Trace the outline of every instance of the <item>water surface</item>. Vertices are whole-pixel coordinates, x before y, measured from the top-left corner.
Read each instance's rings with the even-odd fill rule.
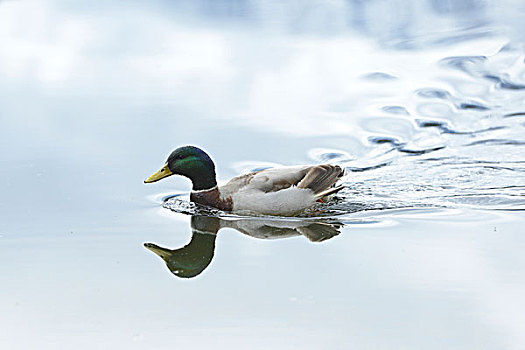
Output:
[[[140,3],[47,1],[0,1],[0,165],[3,172],[0,235],[0,347],[8,349],[108,349],[226,348],[285,349],[521,349],[525,347],[525,266],[523,233],[525,201],[525,65],[523,4],[518,1],[462,1],[360,2],[189,1]],[[209,152],[215,161],[220,182],[252,170],[280,165],[332,163],[345,167],[347,188],[333,201],[294,218],[240,217],[195,207],[186,200],[190,185],[186,179],[174,177],[146,187],[141,181],[160,166],[175,147],[196,144]]]

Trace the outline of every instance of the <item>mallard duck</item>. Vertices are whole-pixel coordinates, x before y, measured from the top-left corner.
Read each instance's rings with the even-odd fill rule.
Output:
[[[320,165],[278,167],[254,172],[235,177],[221,187],[217,185],[214,163],[207,153],[198,147],[190,146],[184,146],[176,149],[171,153],[163,167],[143,182],[152,183],[172,175],[182,175],[192,180],[192,190],[190,196],[190,200],[196,203],[236,213],[243,213],[286,216],[292,216],[313,205],[318,201],[343,189],[342,185],[336,186],[337,180],[343,175],[343,171],[339,166],[326,164]]]

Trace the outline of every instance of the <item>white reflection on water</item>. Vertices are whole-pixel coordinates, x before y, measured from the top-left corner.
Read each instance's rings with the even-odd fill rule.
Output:
[[[166,1],[140,2],[0,1],[0,136],[2,181],[0,211],[1,291],[0,348],[176,348],[243,347],[256,348],[341,348],[466,349],[520,349],[525,346],[523,237],[525,72],[523,1],[372,1],[290,1]],[[188,244],[190,233],[189,216],[162,209],[157,193],[185,193],[189,188],[186,179],[174,179],[145,189],[141,181],[176,145],[199,144],[215,158],[221,181],[255,168],[302,163],[337,162],[349,171],[345,199],[325,209],[345,224],[339,235],[316,245],[299,238],[275,240],[253,239],[227,228],[216,236],[216,252],[206,271],[191,281],[174,278],[159,261],[143,248],[144,241],[177,248]]]

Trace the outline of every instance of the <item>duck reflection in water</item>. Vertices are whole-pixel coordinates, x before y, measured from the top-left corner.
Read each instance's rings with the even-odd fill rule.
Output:
[[[262,239],[273,239],[284,238],[303,235],[313,242],[322,242],[339,234],[342,224],[328,221],[294,220],[237,219],[222,219],[217,217],[201,216],[192,216],[191,221],[192,237],[190,243],[181,248],[172,250],[150,243],[145,243],[144,246],[162,258],[166,263],[170,271],[175,275],[182,278],[190,278],[195,277],[204,271],[213,259],[215,247],[215,242],[218,231],[222,228],[231,228],[250,236]]]

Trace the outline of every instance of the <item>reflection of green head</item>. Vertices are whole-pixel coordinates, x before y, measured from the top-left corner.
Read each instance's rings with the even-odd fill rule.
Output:
[[[189,244],[181,248],[174,250],[163,248],[151,243],[144,244],[144,246],[155,253],[164,260],[172,273],[177,276],[183,278],[191,278],[200,274],[210,263],[214,255],[216,234],[219,228],[219,219],[210,217],[199,216],[195,216],[191,218],[192,232],[192,238]]]

